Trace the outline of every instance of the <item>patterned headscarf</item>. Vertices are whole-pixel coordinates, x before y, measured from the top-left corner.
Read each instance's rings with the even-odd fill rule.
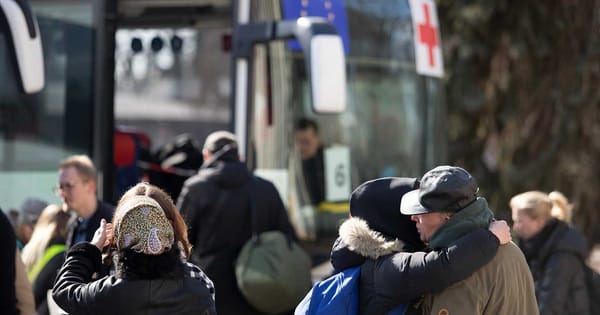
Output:
[[[169,250],[174,242],[174,231],[172,226],[158,202],[147,196],[136,195],[119,205],[115,213],[114,224],[114,236],[118,250],[130,249],[136,252],[151,255],[159,255]]]

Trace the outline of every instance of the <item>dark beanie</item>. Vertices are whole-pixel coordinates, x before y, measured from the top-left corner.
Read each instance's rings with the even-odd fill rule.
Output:
[[[405,243],[405,250],[410,251],[416,251],[421,250],[425,247],[417,231],[415,222],[411,221],[410,216],[401,214],[399,210],[402,197],[404,194],[419,187],[419,181],[415,178],[393,177],[386,177],[365,182],[358,187],[352,192],[350,200],[350,213],[352,217],[358,217],[366,221],[371,229],[381,233],[388,238],[396,238]]]

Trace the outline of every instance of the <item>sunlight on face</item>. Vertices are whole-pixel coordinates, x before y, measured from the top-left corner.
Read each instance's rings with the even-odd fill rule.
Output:
[[[533,218],[525,213],[519,209],[513,207],[512,211],[513,229],[518,236],[523,240],[527,240],[536,235],[543,227],[545,223],[543,219],[539,218]]]
[[[429,242],[432,236],[446,221],[448,214],[441,213],[437,212],[432,213],[415,215],[410,216],[412,221],[416,222],[416,226],[419,233],[420,237],[423,242]]]

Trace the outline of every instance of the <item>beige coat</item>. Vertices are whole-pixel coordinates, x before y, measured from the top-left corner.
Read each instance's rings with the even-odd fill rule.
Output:
[[[424,315],[496,315],[500,314],[521,315],[539,315],[532,276],[522,252],[513,242],[500,247],[495,258],[468,278],[449,287],[440,293],[427,295],[423,305]]]

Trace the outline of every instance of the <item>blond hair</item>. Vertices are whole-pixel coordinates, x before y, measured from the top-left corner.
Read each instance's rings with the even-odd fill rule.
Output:
[[[61,161],[59,165],[59,169],[65,169],[71,167],[73,167],[82,178],[86,181],[93,180],[95,183],[97,175],[96,169],[91,159],[86,155],[74,155],[66,158]]]
[[[27,272],[31,271],[36,264],[43,256],[46,249],[52,238],[59,236],[66,237],[66,229],[70,216],[70,215],[62,210],[61,206],[52,203],[43,210],[35,226],[30,240],[23,249],[22,255],[22,259],[26,267]]]
[[[569,201],[562,193],[557,191],[553,191],[548,195],[552,202],[553,206],[551,212],[552,217],[554,217],[560,220],[570,223],[572,222],[572,213],[573,205]]]
[[[539,191],[528,191],[514,196],[511,198],[509,204],[511,208],[523,213],[529,217],[535,219],[540,218],[547,222],[551,217],[551,212],[553,204],[551,200],[546,193]]]

